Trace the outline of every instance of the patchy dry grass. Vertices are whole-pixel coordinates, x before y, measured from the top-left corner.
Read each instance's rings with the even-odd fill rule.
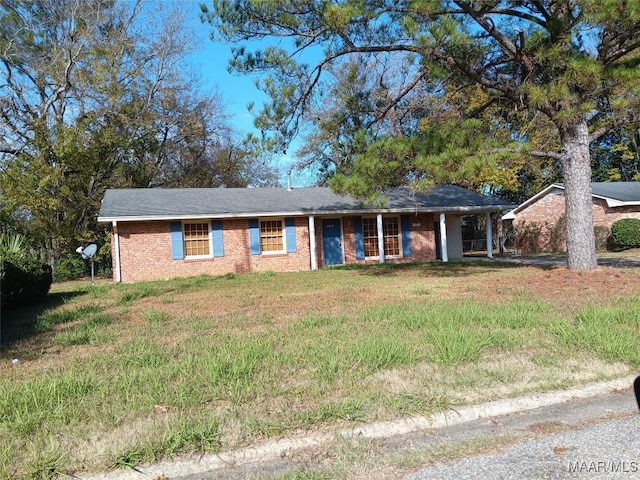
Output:
[[[207,277],[126,285],[56,284],[52,293],[57,303],[46,308],[3,313],[3,320],[19,319],[23,324],[0,357],[0,478],[54,478],[56,474],[130,466],[173,456],[214,451],[246,445],[264,438],[315,430],[342,428],[350,424],[439,411],[461,405],[568,386],[629,373],[640,365],[637,337],[640,330],[640,271],[605,269],[580,274],[561,268],[543,269],[479,262],[443,265],[380,266],[283,274],[269,273]]]

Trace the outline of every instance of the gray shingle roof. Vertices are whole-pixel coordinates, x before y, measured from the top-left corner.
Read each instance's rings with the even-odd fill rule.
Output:
[[[609,198],[622,202],[640,202],[640,182],[594,182],[592,185],[592,194],[602,197]]]
[[[103,199],[98,220],[104,222],[112,221],[194,218],[215,218],[256,216],[346,214],[384,212],[462,212],[501,211],[514,207],[495,197],[486,196],[455,186],[438,186],[426,193],[414,193],[407,187],[392,189],[386,195],[386,201],[381,208],[367,207],[352,197],[337,195],[328,188],[322,187],[299,188],[290,190],[278,188],[136,189],[108,189]]]

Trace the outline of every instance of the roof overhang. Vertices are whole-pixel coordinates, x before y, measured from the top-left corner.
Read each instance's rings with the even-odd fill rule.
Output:
[[[524,202],[516,207],[506,214],[502,216],[502,220],[511,220],[515,219],[515,215],[520,211],[539,200],[541,198],[547,195],[552,190],[557,188],[564,189],[564,186],[559,184],[552,184],[528,199]]]
[[[98,223],[157,221],[174,221],[204,219],[258,218],[267,217],[331,216],[373,215],[378,214],[417,214],[422,213],[475,214],[499,212],[512,208],[512,205],[499,205],[467,206],[440,208],[436,207],[430,208],[408,208],[344,210],[325,210],[303,211],[273,212],[257,212],[238,214],[225,213],[169,215],[130,216],[108,217],[98,217]]]
[[[526,208],[548,194],[548,193],[554,189],[564,190],[565,188],[564,184],[559,184],[555,183],[547,187],[518,206],[501,217],[504,220],[511,220],[515,219],[517,213]],[[607,196],[591,193],[592,197],[606,201],[608,207],[613,208],[632,206],[640,206],[640,201],[622,201]]]
[[[601,199],[606,201],[608,207],[614,208],[619,207],[632,206],[636,206],[640,205],[640,201],[623,201],[600,195],[593,194],[591,195],[595,198]]]

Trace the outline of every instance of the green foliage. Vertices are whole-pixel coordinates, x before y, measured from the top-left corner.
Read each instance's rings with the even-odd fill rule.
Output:
[[[211,187],[223,185],[240,187],[276,182],[274,171],[251,143],[244,144],[232,131],[222,108],[223,100],[217,94],[203,94],[183,62],[191,51],[188,39],[191,32],[178,2],[160,15],[152,15],[157,2],[100,1],[96,0],[54,0],[43,2],[14,0],[0,3],[0,48],[3,53],[0,71],[6,102],[10,106],[3,118],[4,133],[0,177],[0,218],[38,245],[44,257],[56,261],[73,252],[78,245],[93,241],[102,248],[105,228],[96,222],[100,203],[106,188],[168,186]],[[99,272],[109,269],[108,253],[101,249],[96,261]],[[59,278],[72,278],[76,271],[69,265]]]
[[[523,252],[536,253],[540,250],[540,240],[542,232],[542,226],[537,222],[523,222],[520,224],[513,227],[513,240],[515,249]]]
[[[622,250],[633,248],[640,248],[640,219],[634,218],[625,218],[614,223],[611,228],[611,235],[615,248]]]
[[[80,257],[82,256],[76,254],[72,256],[66,256],[59,259],[55,267],[53,277],[54,281],[64,281],[77,279],[83,277],[86,268],[85,261]]]
[[[37,255],[23,250],[14,251],[2,249],[0,253],[0,296],[2,308],[15,307],[37,303],[45,299],[49,291],[52,281],[52,272],[50,266],[39,259]]]
[[[547,226],[547,230],[549,237],[549,247],[550,251],[555,252],[561,252],[565,251],[566,247],[566,218],[563,213],[554,224]]]
[[[596,243],[596,251],[606,251],[608,242],[610,235],[610,230],[606,226],[596,225],[594,228],[594,235]]]
[[[616,302],[613,306],[594,306],[581,309],[573,321],[559,320],[551,324],[551,330],[566,345],[596,352],[602,358],[608,361],[623,362],[636,367],[640,366],[640,352],[637,346],[637,341],[630,334],[637,332],[640,325],[640,304],[637,299]]]
[[[606,182],[619,181],[640,181],[640,131],[631,124],[614,130],[604,136],[594,143],[591,153],[593,176],[594,181]]]

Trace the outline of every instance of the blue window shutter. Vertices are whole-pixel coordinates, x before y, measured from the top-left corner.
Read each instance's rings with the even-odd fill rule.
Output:
[[[411,241],[410,220],[408,215],[402,215],[401,217],[402,239],[403,257],[411,257]]]
[[[183,236],[182,226],[181,222],[171,222],[171,234],[172,256],[173,259],[176,260],[184,259],[184,255]]]
[[[353,217],[354,229],[355,244],[356,254],[356,260],[365,260],[364,245],[363,234],[362,217]]]
[[[211,229],[213,244],[213,257],[224,257],[223,232],[222,225],[222,221],[218,220],[213,220]]]
[[[295,218],[290,217],[285,219],[286,235],[286,247],[288,253],[293,253],[297,251],[296,244],[296,237]]]
[[[257,255],[261,254],[260,229],[259,220],[255,219],[249,219],[250,249],[251,255]]]

